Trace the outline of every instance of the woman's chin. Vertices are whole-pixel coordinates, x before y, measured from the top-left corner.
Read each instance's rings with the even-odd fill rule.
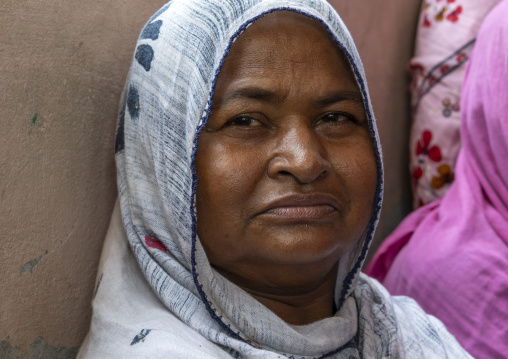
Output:
[[[212,265],[215,269],[233,283],[250,292],[271,293],[275,295],[284,295],[291,296],[311,292],[318,287],[324,282],[328,281],[330,276],[336,277],[338,264],[340,259],[338,255],[331,255],[327,258],[323,258],[321,255],[297,252],[286,256],[277,256],[272,252],[269,257],[244,259],[241,263],[227,263],[223,267]]]
[[[333,225],[325,224],[317,225],[301,224],[294,226],[276,229],[272,228],[263,235],[258,237],[256,244],[252,248],[248,255],[264,262],[268,265],[299,266],[303,268],[308,268],[317,265],[321,262],[337,262],[346,253],[352,248],[358,239],[357,236],[338,236],[339,230]]]

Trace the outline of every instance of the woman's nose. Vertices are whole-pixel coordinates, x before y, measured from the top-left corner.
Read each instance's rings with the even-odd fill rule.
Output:
[[[293,126],[279,134],[275,149],[268,164],[268,176],[272,178],[278,178],[281,176],[293,176],[299,183],[308,184],[330,172],[331,165],[326,156],[326,152],[317,135],[314,130],[307,125]]]

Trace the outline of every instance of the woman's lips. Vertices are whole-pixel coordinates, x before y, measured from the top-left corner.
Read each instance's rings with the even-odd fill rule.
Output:
[[[302,195],[298,194],[283,197],[275,200],[269,203],[259,215],[286,220],[316,220],[328,218],[334,213],[338,211],[338,205],[334,198],[328,195],[314,194]]]
[[[273,208],[263,213],[266,215],[283,218],[290,219],[300,220],[311,219],[320,219],[327,216],[336,210],[329,205],[323,204],[324,205],[302,206],[280,207]]]

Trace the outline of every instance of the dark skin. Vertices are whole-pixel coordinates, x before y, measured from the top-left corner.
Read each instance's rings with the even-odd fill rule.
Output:
[[[375,191],[377,168],[362,97],[348,63],[336,45],[319,23],[302,15],[289,12],[274,12],[255,22],[233,44],[218,78],[209,121],[199,137],[196,164],[198,183],[196,196],[198,235],[212,266],[224,276],[242,288],[289,324],[303,325],[332,316],[334,312],[334,291],[339,261],[359,241],[370,219]]]

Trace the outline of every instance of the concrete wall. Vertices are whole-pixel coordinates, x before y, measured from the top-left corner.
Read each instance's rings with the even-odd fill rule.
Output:
[[[0,310],[0,358],[63,358],[72,357],[87,331],[90,315],[90,305],[101,247],[115,199],[114,136],[119,97],[131,61],[136,39],[144,23],[165,1],[130,0],[126,1],[102,0],[89,1],[71,0],[0,0],[0,7]]]
[[[0,358],[73,358],[88,329],[96,269],[102,244],[115,198],[114,135],[119,97],[132,57],[136,38],[144,23],[165,1],[125,0],[66,1],[0,0],[0,321]],[[410,207],[407,169],[407,134],[409,126],[406,69],[411,52],[420,0],[331,0],[351,30],[364,60],[385,150],[387,183],[385,207],[378,240],[394,227]]]

